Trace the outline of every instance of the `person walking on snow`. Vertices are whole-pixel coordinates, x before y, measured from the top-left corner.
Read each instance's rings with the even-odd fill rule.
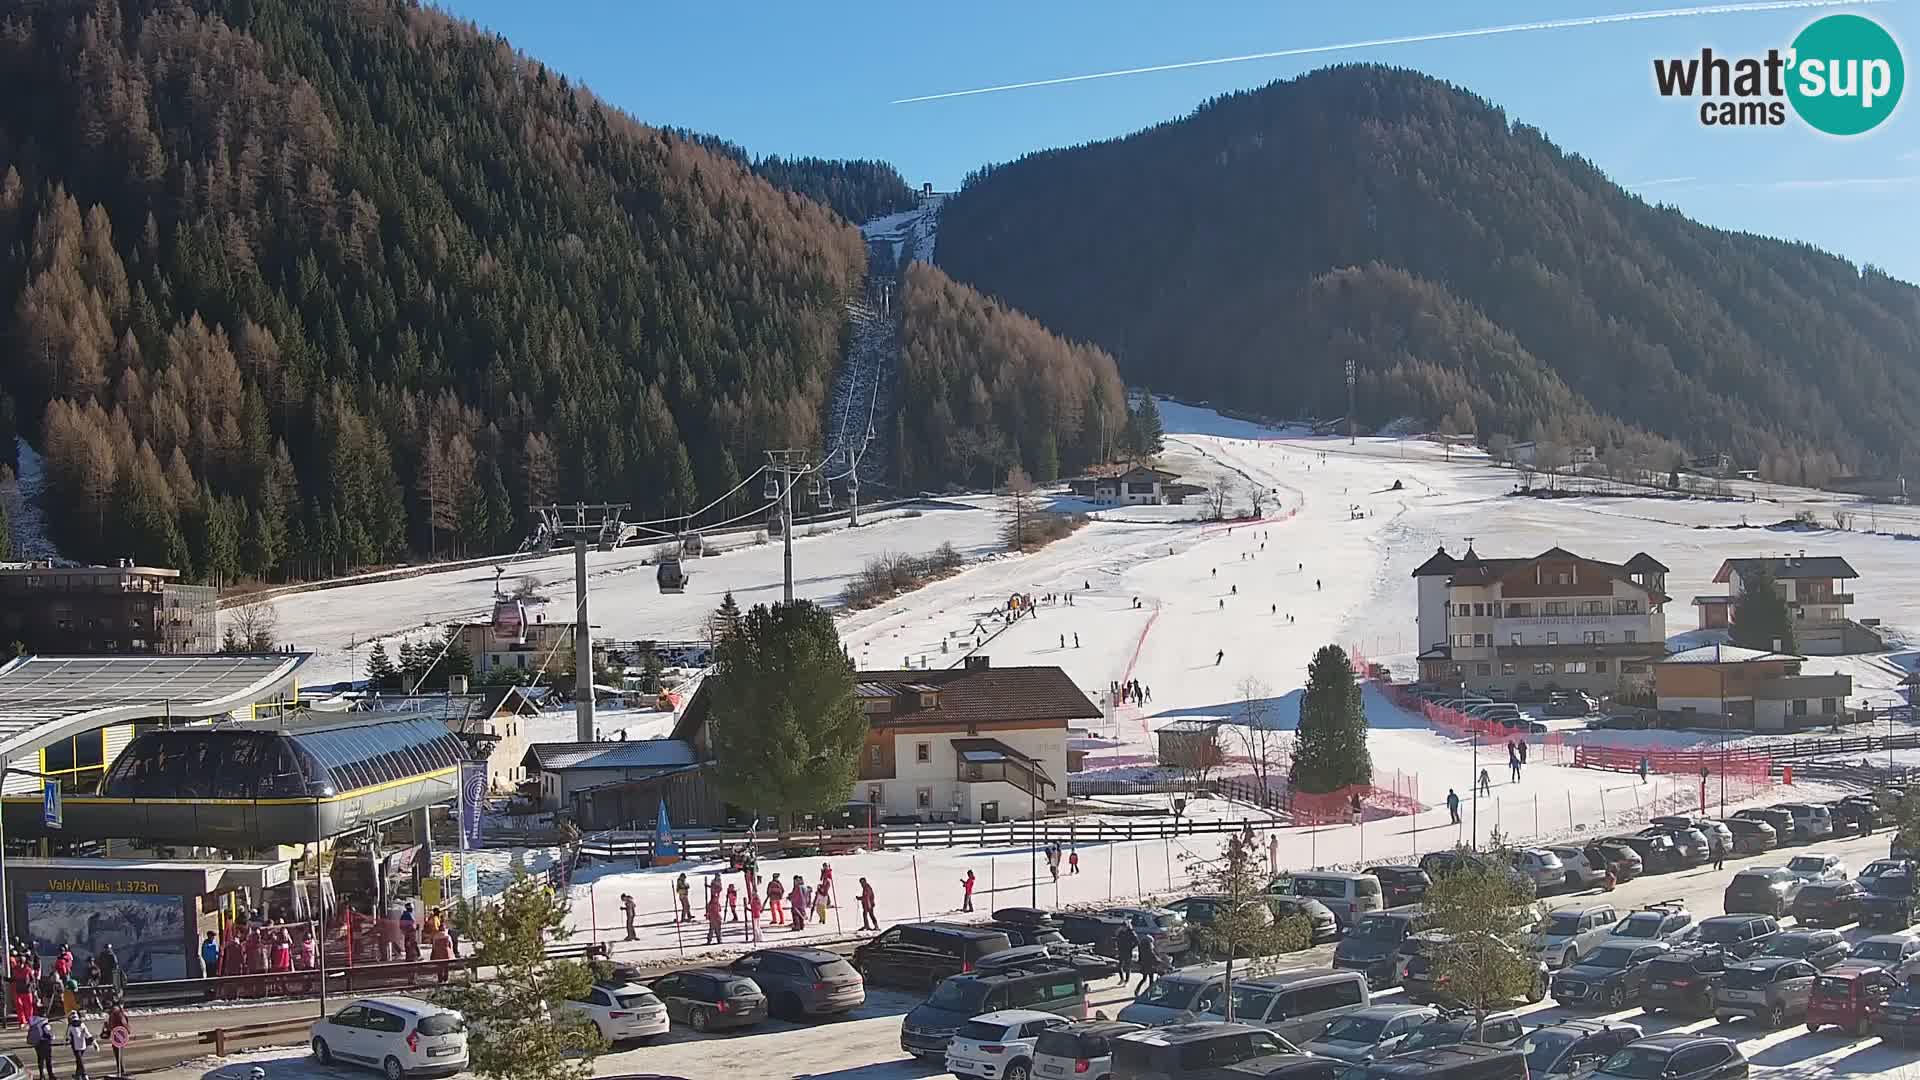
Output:
[[[1081,646],[1079,633],[1075,632],[1074,635],[1074,648],[1078,650]]]
[[[67,1041],[74,1058],[74,1080],[87,1080],[86,1063],[86,1055],[96,1044],[95,1038],[84,1022],[79,1011],[71,1011],[68,1017]]]
[[[623,893],[620,898],[621,906],[625,917],[627,941],[637,941],[636,924],[637,906],[633,896]]]
[[[1650,763],[1648,756],[1643,755],[1638,764],[1638,775],[1641,784],[1646,784],[1648,776]]]
[[[706,902],[705,911],[708,929],[704,944],[715,945],[722,943],[722,933],[723,915],[721,903],[718,897],[710,893]]]
[[[34,1050],[38,1066],[38,1080],[56,1080],[53,1062],[53,1033],[46,1017],[41,1015],[31,1015],[27,1025],[28,1029],[27,1040]]]
[[[784,921],[784,910],[782,904],[785,888],[782,884],[779,874],[775,873],[771,878],[766,888],[766,894],[770,925],[782,925]]]
[[[690,905],[690,894],[691,888],[686,874],[683,872],[678,876],[675,887],[679,902],[679,912],[676,922],[692,922],[692,915]]]
[[[726,885],[725,898],[726,922],[740,922],[740,913],[738,903],[738,893],[736,884],[730,883]]]
[[[960,910],[965,913],[974,911],[973,896],[976,879],[973,869],[969,869],[960,883],[963,890],[963,902]]]
[[[1461,801],[1456,791],[1450,788],[1445,801],[1451,817],[1451,824],[1458,825],[1462,823],[1460,812]]]
[[[743,929],[744,936],[749,942],[756,943],[760,942],[760,931],[759,924],[762,911],[762,902],[759,894],[756,890],[749,888],[746,901],[747,921],[746,925]]]
[[[1124,985],[1131,977],[1135,951],[1138,943],[1137,936],[1130,922],[1125,922],[1116,932],[1114,940],[1116,958],[1118,965],[1118,979]]]
[[[1069,876],[1080,874],[1080,859],[1076,849],[1068,854]]]
[[[1478,780],[1481,794],[1490,796],[1490,777],[1487,769],[1483,768],[1480,772]]]
[[[1218,650],[1216,656],[1216,666],[1219,666],[1223,660],[1224,656],[1224,650]]]
[[[813,913],[813,920],[823,926],[827,911],[829,882],[824,876],[817,886],[809,890],[810,905]]]
[[[796,874],[787,895],[792,930],[797,931],[804,929],[811,898],[810,892],[803,879]]]
[[[880,928],[875,911],[876,903],[876,897],[872,886],[865,877],[860,877],[859,901],[862,912],[862,930],[871,929],[877,932]]]

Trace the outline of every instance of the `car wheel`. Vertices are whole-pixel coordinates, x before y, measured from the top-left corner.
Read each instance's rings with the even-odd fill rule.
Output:
[[[387,1080],[405,1080],[405,1070],[398,1058],[393,1056],[388,1056],[383,1061],[382,1070]]]
[[[333,1061],[330,1050],[324,1038],[316,1037],[312,1043],[312,1050],[315,1058],[321,1066],[331,1065]]]
[[[1569,967],[1574,965],[1578,958],[1576,951],[1569,949],[1561,956],[1561,967]]]
[[[1765,1018],[1770,1029],[1777,1029],[1783,1026],[1785,1021],[1785,1011],[1783,1007],[1776,1005],[1769,1009]]]
[[[1627,989],[1623,986],[1615,986],[1609,994],[1608,1001],[1610,1008],[1616,1011],[1624,1009],[1627,1004]]]
[[[1808,1021],[1805,1026],[1809,1033],[1817,1033],[1820,1029],[1821,1025],[1814,1022]]]
[[[1027,1063],[1023,1061],[1016,1061],[1008,1065],[1003,1073],[1004,1080],[1030,1080],[1030,1069]]]
[[[689,1026],[696,1032],[704,1033],[710,1030],[710,1015],[704,1007],[694,1007],[689,1014]]]
[[[1537,1004],[1544,1000],[1548,992],[1548,983],[1545,976],[1537,974],[1527,997],[1528,1004]]]

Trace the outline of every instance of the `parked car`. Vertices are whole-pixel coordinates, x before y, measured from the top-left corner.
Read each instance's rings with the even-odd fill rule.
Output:
[[[946,978],[925,1001],[908,1012],[902,1023],[900,1044],[903,1051],[925,1059],[941,1059],[950,1040],[967,1020],[987,1013],[1020,1010],[1050,1013],[1072,1019],[1087,1018],[1087,992],[1085,980],[1075,970],[1061,969],[1035,971],[1018,969],[987,974],[964,974]]]
[[[1820,804],[1796,803],[1776,804],[1775,808],[1787,811],[1793,815],[1795,836],[1806,843],[1831,838],[1834,832],[1832,812],[1829,808]]]
[[[1641,997],[1642,1010],[1650,1014],[1664,1010],[1699,1017],[1712,1015],[1714,988],[1724,972],[1728,957],[1718,949],[1684,949],[1656,958],[1648,963],[1646,984]]]
[[[1847,959],[1853,948],[1837,930],[1825,929],[1796,929],[1783,931],[1773,936],[1758,956],[1763,957],[1800,959],[1823,971]]]
[[[1559,891],[1566,886],[1566,868],[1557,855],[1545,848],[1523,848],[1512,851],[1513,866],[1529,879],[1537,896]]]
[[[1751,1018],[1762,1022],[1770,1029],[1776,1029],[1788,1022],[1805,1019],[1817,972],[1807,961],[1781,957],[1765,957],[1727,966],[1714,992],[1715,1016],[1722,1024],[1740,1018]]]
[[[1692,914],[1679,900],[1670,900],[1633,910],[1614,927],[1608,936],[1607,944],[1622,944],[1673,943],[1685,935],[1693,925]]]
[[[767,997],[771,1015],[791,1019],[842,1014],[864,1004],[866,997],[864,979],[846,959],[835,953],[813,948],[794,947],[759,950],[738,958],[729,965],[730,971],[753,980]]]
[[[1321,1036],[1336,1019],[1370,1005],[1370,995],[1364,978],[1354,972],[1324,969],[1278,973],[1231,986],[1235,1020],[1269,1029],[1296,1047]],[[1209,1009],[1202,1019],[1225,1019],[1225,999]]]
[[[1069,1022],[1064,1018],[1051,1013],[1014,1009],[983,1014],[965,1022],[948,1043],[944,1061],[947,1071],[958,1077],[973,1077],[986,1080],[1027,1080],[1031,1077],[1035,1043],[1042,1032],[1061,1027]]]
[[[1651,961],[1670,952],[1672,948],[1665,943],[1630,944],[1617,939],[1606,940],[1574,965],[1554,974],[1551,989],[1555,1001],[1564,1006],[1602,1007],[1618,1011],[1639,1000],[1648,980],[1648,966]]]
[[[1581,718],[1593,715],[1598,709],[1597,702],[1591,697],[1580,691],[1559,691],[1551,695],[1543,710],[1545,716],[1557,718]]]
[[[1645,873],[1644,860],[1638,851],[1629,845],[1608,841],[1601,841],[1587,844],[1584,850],[1589,862],[1609,870],[1613,873],[1616,883],[1631,881]]]
[[[1383,885],[1378,878],[1368,873],[1356,874],[1313,871],[1295,873],[1282,879],[1278,892],[1317,900],[1330,910],[1341,927],[1351,925],[1358,917],[1385,908]]]
[[[1597,852],[1592,856],[1588,855],[1590,850],[1574,846],[1556,846],[1549,849],[1558,857],[1565,868],[1565,890],[1571,892],[1579,892],[1603,886],[1606,875],[1606,864]]]
[[[1609,936],[1621,917],[1609,902],[1560,908],[1549,913],[1545,922],[1539,929],[1538,955],[1551,968],[1561,968],[1571,965]]]
[[[1225,959],[1224,946],[1207,938],[1207,929],[1221,913],[1232,908],[1232,899],[1226,896],[1206,894],[1186,897],[1166,904],[1164,909],[1180,916],[1187,932],[1189,941],[1188,956],[1210,959]],[[1272,925],[1273,912],[1264,902],[1250,903],[1250,913],[1264,920],[1265,925]],[[1251,948],[1243,945],[1236,952],[1236,956],[1245,957],[1251,955]]]
[[[1803,886],[1815,882],[1850,880],[1850,874],[1843,860],[1837,855],[1821,853],[1810,853],[1793,857],[1786,865],[1786,869],[1801,881]]]
[[[1381,884],[1384,909],[1391,909],[1418,902],[1424,895],[1431,881],[1426,871],[1415,865],[1396,865],[1369,866],[1363,872],[1376,878]]]
[[[1498,865],[1515,880],[1531,882],[1527,874],[1503,862],[1495,862],[1468,851],[1455,849],[1432,852],[1422,856],[1419,862],[1420,868],[1428,874],[1431,879],[1436,879],[1462,868],[1484,869]]]
[[[1700,921],[1692,939],[1706,946],[1719,948],[1733,958],[1744,959],[1759,954],[1780,931],[1778,921],[1771,916],[1738,914],[1713,917]]]
[[[1106,1020],[1076,1021],[1040,1032],[1033,1049],[1032,1074],[1041,1077],[1071,1077],[1089,1080],[1108,1080],[1113,1071],[1111,1043],[1116,1037],[1145,1029],[1137,1024]]]
[[[1906,982],[1893,992],[1874,1018],[1873,1033],[1883,1040],[1904,1047],[1911,1046],[1920,1041],[1920,980]]]
[[[1672,837],[1662,833],[1651,835],[1620,836],[1604,838],[1608,842],[1622,844],[1634,850],[1641,858],[1645,873],[1654,874],[1671,872],[1687,868],[1690,864]]]
[[[1104,913],[1128,920],[1139,937],[1152,938],[1156,952],[1162,957],[1171,959],[1186,953],[1192,945],[1184,917],[1180,913],[1163,908],[1152,908],[1123,906],[1106,909]]]
[[[1410,1001],[1451,1006],[1457,1003],[1447,990],[1443,975],[1436,971],[1436,958],[1430,954],[1417,953],[1411,957],[1402,973],[1403,992]],[[1524,997],[1527,1003],[1537,1003],[1546,997],[1550,981],[1550,975],[1546,963],[1533,956],[1535,974]],[[1433,939],[1435,952],[1445,947],[1446,935],[1431,934],[1421,936]],[[1508,948],[1502,943],[1495,941],[1489,944],[1490,948]]]
[[[1332,963],[1335,968],[1362,972],[1372,989],[1383,989],[1399,984],[1399,973],[1396,952],[1401,944],[1424,927],[1426,916],[1416,907],[1397,907],[1367,915],[1350,928],[1335,949]]]
[[[670,1021],[666,1004],[647,987],[632,982],[615,985],[597,984],[590,987],[581,998],[556,1004],[554,1012],[569,1012],[591,1021],[604,1041],[611,1046],[627,1040],[644,1040],[668,1033]]]
[[[1223,1071],[1237,1065],[1266,1060],[1280,1061],[1285,1055],[1298,1055],[1297,1049],[1270,1031],[1245,1023],[1207,1023],[1197,1022],[1133,1032],[1116,1037],[1111,1042],[1113,1069],[1112,1080],[1224,1080],[1236,1074]]]
[[[1914,922],[1920,906],[1920,897],[1916,896],[1916,879],[1920,877],[1911,864],[1903,861],[1891,868],[1882,869],[1871,877],[1863,876],[1860,880],[1863,887],[1859,900],[1859,920],[1863,926],[1886,930],[1904,930]],[[1869,866],[1882,866],[1892,860],[1883,860]]]
[[[1795,819],[1792,812],[1775,808],[1750,808],[1737,811],[1730,817],[1758,821],[1768,824],[1776,832],[1776,845],[1782,847],[1801,842],[1796,833]]]
[[[1719,858],[1729,857],[1737,853],[1731,828],[1723,822],[1709,819],[1696,819],[1692,827],[1704,834],[1714,855]]]
[[[1498,1047],[1463,1043],[1412,1052],[1350,1068],[1341,1074],[1341,1080],[1527,1080],[1526,1056],[1516,1047]]]
[[[1723,899],[1724,910],[1730,914],[1766,914],[1779,918],[1789,913],[1801,887],[1801,880],[1783,867],[1752,867],[1737,872],[1726,887]]]
[[[1151,1027],[1192,1022],[1213,1009],[1225,993],[1226,966],[1222,963],[1187,967],[1158,977],[1149,988],[1123,1007],[1116,1015],[1119,1020]],[[1242,964],[1236,972],[1236,983],[1247,978]]]
[[[1649,825],[1638,834],[1647,837],[1670,837],[1677,851],[1681,867],[1697,866],[1712,860],[1712,846],[1704,833],[1694,828],[1657,825]]]
[[[1775,829],[1765,821],[1736,816],[1725,819],[1724,824],[1731,832],[1734,855],[1750,855],[1763,853],[1776,847],[1779,841]]]
[[[1308,919],[1312,929],[1311,944],[1318,944],[1338,940],[1341,936],[1340,926],[1332,911],[1319,901],[1311,898],[1277,894],[1269,894],[1264,898],[1275,919],[1297,916]]]
[[[1630,1044],[1610,1057],[1593,1076],[1599,1080],[1744,1080],[1748,1075],[1748,1062],[1733,1040],[1714,1036],[1683,1034],[1662,1034],[1648,1037]]]
[[[727,970],[715,968],[675,972],[652,979],[645,984],[666,1006],[671,1020],[683,1023],[696,1032],[744,1027],[759,1023],[768,1017],[768,1000],[756,982]]]
[[[1891,858],[1870,860],[1860,871],[1854,879],[1864,886],[1869,885],[1883,874],[1890,873],[1912,874],[1914,865],[1910,860]]]
[[[1117,916],[1079,912],[1059,912],[1053,914],[1060,933],[1071,944],[1087,947],[1099,955],[1118,959],[1117,935],[1121,927],[1128,924],[1129,920]]]
[[[1004,932],[963,924],[933,922],[899,923],[855,948],[850,962],[868,985],[891,986],[911,990],[931,990],[949,976],[970,971],[982,957],[1011,947],[1011,941]]]
[[[1806,884],[1799,890],[1791,907],[1791,913],[1799,925],[1807,927],[1831,927],[1848,925],[1859,920],[1863,891],[1855,882],[1826,880]]]
[[[1902,933],[1889,933],[1872,936],[1853,943],[1851,953],[1839,965],[1851,968],[1884,967],[1898,977],[1903,977],[1903,969],[1920,954],[1920,937]]]
[[[1885,1007],[1888,1000],[1902,983],[1884,967],[1844,965],[1823,973],[1816,978],[1805,1019],[1807,1030],[1814,1033],[1826,1026],[1838,1026],[1859,1038],[1871,1034],[1874,1015]]]
[[[1066,955],[1079,952],[1092,952],[1088,947],[1075,945],[1066,939],[1058,922],[1044,912],[1045,918],[1030,920],[1000,917],[997,911],[995,917],[979,924],[982,928],[1005,933],[1013,947],[1038,946],[1058,955]],[[1008,913],[1021,909],[1001,909]]]
[[[1429,1006],[1405,1005],[1371,1005],[1335,1019],[1321,1037],[1302,1044],[1301,1049],[1308,1053],[1354,1062],[1389,1056],[1396,1052],[1403,1039],[1418,1028],[1440,1017],[1439,1009]]]
[[[325,1067],[336,1059],[380,1070],[388,1080],[404,1080],[408,1077],[448,1076],[465,1071],[468,1065],[468,1036],[463,1014],[418,998],[394,995],[361,998],[311,1025],[310,1042],[315,1059]]]
[[[1516,1046],[1526,1055],[1529,1080],[1576,1080],[1597,1070],[1614,1052],[1643,1037],[1643,1030],[1635,1024],[1574,1019],[1533,1028]]]
[[[1504,1045],[1518,1040],[1524,1032],[1519,1019],[1514,1013],[1492,1013],[1485,1017],[1484,1024],[1472,1014],[1462,1013],[1442,1017],[1420,1026],[1406,1036],[1393,1050],[1395,1055],[1468,1042],[1490,1045]]]

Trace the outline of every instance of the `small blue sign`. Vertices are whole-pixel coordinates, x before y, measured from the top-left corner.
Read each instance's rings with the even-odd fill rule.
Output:
[[[44,784],[43,824],[48,828],[53,829],[62,828],[63,816],[60,786],[58,781],[48,779]]]

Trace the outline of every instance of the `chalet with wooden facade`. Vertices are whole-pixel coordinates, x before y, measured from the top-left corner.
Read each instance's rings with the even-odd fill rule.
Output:
[[[1178,482],[1179,474],[1140,463],[1122,463],[1091,467],[1081,476],[1067,479],[1065,483],[1076,497],[1098,505],[1178,505],[1187,497],[1205,490],[1200,486]]]
[[[1847,714],[1846,702],[1852,691],[1851,676],[1843,673],[1819,675],[1802,674],[1803,656],[1750,649],[1727,644],[1715,644],[1674,653],[1655,665],[1654,682],[1658,708],[1664,714],[1700,714],[1702,727],[1721,724],[1738,730],[1785,731],[1842,723]]]
[[[1835,655],[1879,651],[1886,647],[1877,632],[1849,618],[1848,610],[1855,602],[1855,595],[1846,583],[1860,576],[1842,556],[1809,556],[1803,551],[1793,556],[1725,559],[1712,581],[1727,586],[1726,594],[1694,596],[1702,628],[1729,627],[1736,621],[1739,602],[1753,581],[1770,574],[1776,591],[1783,597],[1793,620],[1797,648],[1807,655]]]

